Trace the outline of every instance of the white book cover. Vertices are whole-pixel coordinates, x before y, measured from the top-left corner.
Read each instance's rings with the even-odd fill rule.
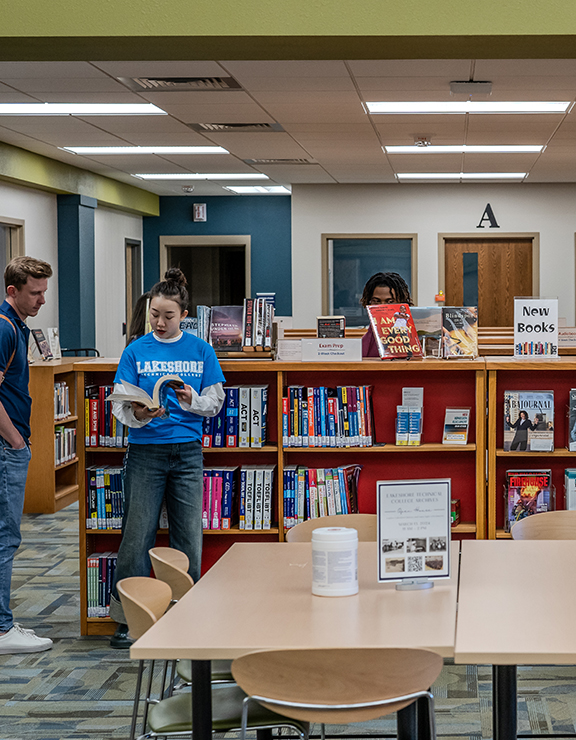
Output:
[[[255,472],[253,467],[251,467],[246,469],[246,483],[245,506],[245,530],[254,530],[254,486]]]
[[[271,465],[266,465],[264,468],[264,479],[263,502],[263,508],[262,529],[267,530],[271,529],[272,504],[274,472],[275,466]]]
[[[250,389],[250,446],[259,448],[264,446],[264,432],[265,392],[266,386],[252,386]]]
[[[319,513],[320,517],[329,515],[328,514],[327,495],[324,469],[318,467],[317,472],[318,503],[319,509]]]
[[[239,393],[239,447],[250,447],[250,386],[240,386]]]
[[[263,526],[263,515],[264,493],[264,471],[262,466],[255,466],[254,479],[254,530],[262,530]]]
[[[327,499],[328,515],[334,515],[337,513],[336,511],[334,494],[333,481],[332,471],[328,469],[325,472],[326,497]]]
[[[457,409],[451,408],[447,408],[445,414],[445,418],[442,443],[448,445],[454,444],[457,445],[467,445],[471,408],[465,408]]]

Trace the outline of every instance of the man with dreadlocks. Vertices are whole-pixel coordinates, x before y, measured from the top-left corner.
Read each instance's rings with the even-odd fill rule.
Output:
[[[404,279],[397,273],[393,272],[384,273],[380,272],[370,277],[364,288],[360,303],[364,307],[370,305],[393,304],[401,303],[413,305],[408,286]],[[362,339],[362,357],[379,357],[377,345],[372,331],[370,327]]]

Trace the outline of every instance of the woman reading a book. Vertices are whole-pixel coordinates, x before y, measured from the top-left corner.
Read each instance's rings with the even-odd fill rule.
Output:
[[[360,303],[364,307],[372,305],[405,303],[412,307],[413,303],[408,286],[404,279],[398,273],[392,272],[379,273],[373,275],[367,282],[364,288]],[[379,357],[377,345],[372,331],[370,327],[362,339],[362,357]]]
[[[148,550],[154,546],[162,503],[165,498],[169,524],[170,546],[186,553],[190,562],[189,573],[196,582],[200,576],[202,541],[202,481],[203,467],[201,441],[202,417],[217,415],[225,398],[222,386],[224,378],[213,348],[201,339],[180,330],[180,322],[187,314],[188,296],[185,277],[179,269],[169,269],[164,280],[154,285],[150,292],[150,324],[153,331],[128,344],[122,355],[115,378],[114,396],[124,391],[123,383],[140,388],[152,397],[155,384],[165,375],[178,376],[179,380],[170,382],[158,409],[130,401],[114,401],[113,414],[130,429],[123,475],[125,500],[122,527],[123,535],[119,550],[109,615],[120,625],[111,641],[111,647],[129,647],[126,622],[116,588],[117,581],[130,576],[149,576],[151,567]]]

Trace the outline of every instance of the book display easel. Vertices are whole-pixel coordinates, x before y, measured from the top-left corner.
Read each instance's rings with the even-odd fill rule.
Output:
[[[268,441],[264,447],[209,448],[205,450],[205,467],[225,465],[276,465],[272,511],[272,528],[268,530],[240,530],[236,524],[231,530],[205,530],[203,561],[203,570],[210,566],[236,541],[283,541],[283,474],[285,465],[302,465],[312,467],[331,467],[356,463],[362,466],[358,492],[359,511],[369,513],[376,513],[376,481],[384,478],[399,479],[453,477],[452,495],[461,501],[461,523],[451,529],[457,537],[486,537],[485,466],[485,365],[483,360],[458,360],[447,362],[438,360],[382,362],[378,360],[367,360],[358,363],[295,363],[248,360],[241,361],[225,360],[220,362],[228,385],[268,384]],[[376,445],[370,447],[282,448],[282,396],[287,386],[295,384],[310,386],[371,385]],[[86,618],[86,558],[93,552],[117,551],[121,535],[119,530],[86,529],[85,483],[82,479],[80,497],[81,634],[112,634],[115,624],[108,618]],[[425,411],[421,446],[401,447],[395,445],[395,416],[403,386],[423,386]],[[472,414],[468,444],[451,446],[442,444],[445,409],[452,406],[471,407]],[[104,385],[112,383],[117,362],[95,358],[75,364],[80,399],[85,385]],[[80,469],[93,465],[121,465],[123,448],[84,447],[84,413],[78,424]],[[167,530],[158,530],[158,544],[168,544]]]
[[[76,437],[80,436],[77,406],[77,379],[74,370],[75,357],[61,360],[39,361],[30,365],[30,394],[33,400],[31,419],[31,447],[32,455],[27,479],[24,509],[25,513],[54,513],[76,501],[79,496],[80,480],[84,470],[77,455],[59,465],[55,465],[55,427],[63,427],[76,431]],[[66,384],[69,413],[61,418],[55,419],[55,387],[57,383]]]
[[[504,486],[507,469],[521,468],[528,470],[545,468],[552,470],[552,483],[556,489],[556,509],[565,509],[563,488],[565,468],[574,467],[575,452],[570,452],[566,446],[566,414],[569,392],[575,385],[576,358],[567,356],[554,359],[514,359],[510,357],[485,357],[488,380],[488,483],[487,497],[488,539],[507,538],[512,535],[504,531]],[[516,450],[503,451],[504,429],[504,392],[511,389],[521,391],[551,390],[554,394],[554,450],[550,452],[536,452]]]

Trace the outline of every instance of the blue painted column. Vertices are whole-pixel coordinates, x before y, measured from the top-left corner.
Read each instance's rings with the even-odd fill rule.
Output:
[[[58,226],[58,269],[60,341],[63,348],[95,347],[95,263],[94,210],[97,206],[97,199],[79,195],[58,195],[57,200]]]

